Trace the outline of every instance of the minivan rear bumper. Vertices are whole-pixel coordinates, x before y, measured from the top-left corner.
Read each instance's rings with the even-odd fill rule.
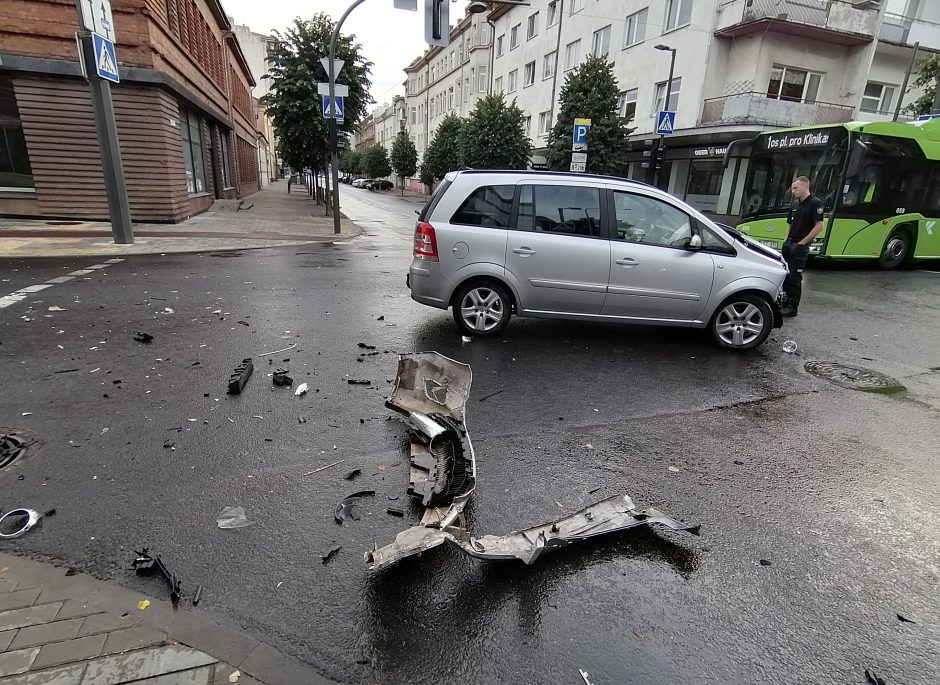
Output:
[[[444,309],[448,307],[449,282],[439,272],[438,264],[434,262],[420,262],[412,264],[406,277],[406,285],[410,290],[412,299],[420,303],[437,308]]]

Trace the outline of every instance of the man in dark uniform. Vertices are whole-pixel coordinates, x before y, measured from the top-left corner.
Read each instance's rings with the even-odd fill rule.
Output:
[[[824,227],[822,222],[824,210],[822,201],[811,193],[809,179],[803,175],[794,180],[791,186],[791,193],[798,202],[791,209],[788,218],[788,233],[782,252],[789,268],[789,273],[783,285],[785,296],[783,315],[792,317],[797,315],[802,292],[802,280],[809,253],[809,246]]]

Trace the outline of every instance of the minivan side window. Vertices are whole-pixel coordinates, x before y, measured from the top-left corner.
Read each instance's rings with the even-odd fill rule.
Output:
[[[670,205],[654,198],[623,192],[614,191],[614,202],[616,239],[632,242],[668,247],[684,248],[688,246],[692,235],[692,221],[690,216]]]
[[[450,223],[456,224],[488,227],[505,228],[509,226],[515,187],[511,185],[498,185],[496,186],[482,186],[469,195],[452,217]]]
[[[598,188],[557,185],[526,185],[521,186],[520,198],[517,221],[517,227],[523,230],[590,237],[601,237],[600,209],[600,192]]]

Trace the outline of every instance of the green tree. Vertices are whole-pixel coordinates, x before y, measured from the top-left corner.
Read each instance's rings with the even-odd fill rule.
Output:
[[[464,163],[467,167],[475,169],[524,169],[528,167],[531,151],[531,144],[524,130],[524,113],[514,102],[507,103],[502,93],[485,96],[479,100],[469,115],[462,129],[461,134]]]
[[[418,170],[419,179],[423,184],[429,188],[433,185],[435,178],[428,160],[427,156],[426,154]]]
[[[339,169],[344,173],[353,175],[360,173],[361,159],[360,153],[353,149],[349,149],[344,151],[339,160]]]
[[[940,54],[929,54],[921,64],[917,72],[917,76],[911,87],[924,90],[921,96],[905,108],[906,112],[913,115],[930,114],[935,96],[940,85]]]
[[[589,56],[575,69],[568,73],[559,95],[559,113],[548,139],[548,165],[551,170],[566,170],[570,169],[572,132],[575,118],[588,118],[592,121],[588,139],[589,146],[586,172],[595,174],[622,175],[625,171],[628,147],[627,136],[634,130],[627,126],[628,120],[620,117],[618,109],[619,86],[613,72],[613,64],[601,57]]]
[[[406,177],[411,177],[416,173],[417,167],[417,152],[414,144],[406,130],[401,130],[393,142],[390,158],[391,165],[395,173],[400,179],[401,191],[403,196],[404,190],[404,181]]]
[[[362,155],[361,166],[365,175],[371,178],[383,178],[391,174],[392,170],[385,147],[381,145],[374,145],[364,151]]]
[[[295,19],[292,25],[282,33],[274,32],[274,39],[268,48],[269,70],[265,77],[270,79],[271,92],[261,99],[272,117],[279,142],[282,159],[291,168],[301,170],[307,167],[325,171],[329,155],[327,119],[322,116],[321,99],[317,92],[317,82],[327,82],[328,77],[319,60],[327,54],[334,24],[328,15],[319,12],[309,20]],[[336,57],[345,61],[341,81],[349,86],[349,95],[345,100],[343,131],[354,131],[372,100],[368,93],[371,84],[369,77],[372,64],[362,56],[362,49],[353,35],[340,35],[336,49]]]
[[[421,178],[431,178],[430,186],[435,180],[441,180],[447,172],[460,169],[464,167],[462,142],[461,133],[466,122],[458,116],[452,113],[447,115],[442,119],[425,151],[422,167],[426,175]]]

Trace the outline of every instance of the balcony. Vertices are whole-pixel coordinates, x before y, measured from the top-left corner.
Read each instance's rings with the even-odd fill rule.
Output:
[[[828,43],[846,46],[859,45],[870,42],[874,39],[880,11],[878,0],[728,0],[720,6],[715,36],[733,38],[769,31],[823,41]]]
[[[820,124],[836,124],[852,120],[854,108],[850,106],[818,102],[810,103],[773,99],[767,97],[765,93],[750,92],[713,98],[704,101],[701,123],[702,126],[751,124],[784,128]]]
[[[918,41],[922,47],[940,51],[940,24],[892,13],[885,13],[879,39],[891,43],[911,45]]]

